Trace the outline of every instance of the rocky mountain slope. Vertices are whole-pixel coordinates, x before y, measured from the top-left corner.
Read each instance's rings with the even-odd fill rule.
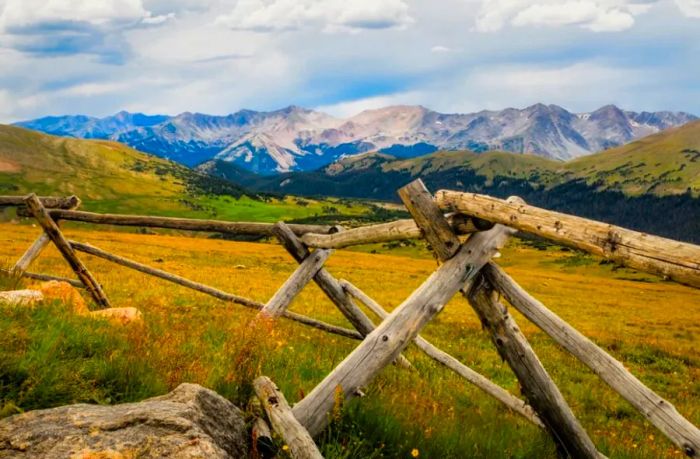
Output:
[[[517,195],[534,204],[676,238],[700,242],[700,121],[695,121],[678,128],[671,129],[613,149],[565,162],[529,155],[518,155],[502,152],[441,151],[415,158],[399,158],[387,154],[371,152],[344,158],[317,171],[289,173],[264,177],[252,174],[229,162],[211,161],[200,166],[200,170],[229,179],[255,190],[311,196],[322,195],[375,199],[398,200],[395,190],[420,176],[432,190],[443,188],[476,192],[502,197]]]
[[[484,111],[468,114],[442,114],[420,106],[396,106],[366,111],[346,119],[339,119],[323,113],[294,106],[271,112],[244,110],[225,116],[185,113],[172,117],[159,115],[151,116],[122,112],[114,116],[103,118],[80,116],[50,117],[18,123],[20,126],[56,135],[117,140],[140,150],[193,166],[212,159],[222,160],[259,174],[314,170],[329,164],[342,157],[372,151],[385,152],[398,157],[414,157],[439,150],[470,150],[478,152],[492,150],[532,154],[553,159],[566,160],[624,144],[628,142],[697,119],[692,114],[671,112],[631,112],[609,105],[590,113],[573,113],[554,105],[537,104],[523,109],[511,108],[499,111]]]

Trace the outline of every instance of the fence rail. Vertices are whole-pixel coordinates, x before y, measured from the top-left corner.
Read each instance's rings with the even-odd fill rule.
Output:
[[[498,301],[497,294],[583,363],[642,414],[689,457],[700,458],[700,430],[631,373],[622,364],[535,299],[490,260],[516,230],[524,231],[610,259],[618,263],[695,287],[700,287],[700,247],[531,206],[516,197],[504,200],[478,194],[441,190],[434,198],[419,179],[399,190],[399,195],[413,218],[347,230],[327,225],[272,224],[93,213],[76,210],[81,201],[76,197],[0,196],[0,207],[17,206],[19,215],[34,217],[44,231],[7,274],[38,279],[60,279],[85,288],[92,296],[97,307],[111,306],[104,290],[77,255],[78,251],[200,292],[228,302],[259,310],[256,320],[290,319],[323,331],[361,341],[357,347],[310,392],[291,408],[275,385],[263,376],[255,381],[256,391],[273,429],[290,443],[293,457],[321,457],[311,438],[326,427],[340,389],[345,400],[353,397],[391,362],[410,369],[411,363],[400,354],[412,342],[425,353],[550,434],[561,457],[604,458],[576,417],[510,314],[507,306]],[[57,224],[63,220],[100,224],[146,227],[275,237],[300,266],[266,304],[235,295],[65,237]],[[335,249],[354,245],[424,237],[441,263],[435,272],[390,314],[352,283],[334,278],[323,266]],[[453,296],[460,292],[477,314],[500,354],[512,369],[523,390],[524,401],[420,337],[420,330],[446,306]],[[291,300],[313,279],[356,330],[335,326],[288,310]],[[77,281],[28,271],[29,265],[53,242],[78,277]],[[262,415],[255,420],[253,434],[263,439],[271,436],[270,427]],[[381,319],[376,325],[353,300],[358,300]]]

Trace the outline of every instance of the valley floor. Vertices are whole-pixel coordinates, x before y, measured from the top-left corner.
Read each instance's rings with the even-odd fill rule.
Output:
[[[258,372],[272,377],[292,404],[300,399],[354,348],[356,342],[282,320],[269,336],[249,337],[246,325],[255,312],[83,255],[115,306],[135,306],[144,314],[144,325],[121,328],[68,313],[59,306],[44,305],[33,309],[12,309],[0,315],[0,417],[27,410],[78,402],[112,403],[135,400],[166,392],[184,381],[201,383],[243,406],[251,393],[248,384]],[[641,380],[670,401],[696,425],[700,424],[700,291],[623,269],[616,270],[590,256],[556,247],[513,240],[498,261],[529,292],[624,363]],[[548,437],[412,347],[405,352],[417,371],[388,368],[368,387],[367,396],[341,407],[331,427],[318,440],[325,456],[331,458],[408,457],[415,448],[421,457],[553,458],[555,449]],[[266,302],[297,266],[279,245],[164,235],[144,235],[122,232],[91,231],[69,228],[69,237],[230,292]],[[598,447],[610,457],[635,458],[682,457],[681,452],[580,363],[557,347],[548,337],[515,312],[516,320]],[[330,272],[357,285],[390,310],[402,302],[437,266],[420,241],[414,246],[391,248],[379,246],[337,251],[326,264]],[[468,365],[518,394],[517,381],[498,356],[470,307],[457,296],[425,330],[424,336]],[[40,233],[36,227],[2,222],[0,226],[0,264],[10,266]],[[343,326],[349,325],[315,285],[309,285],[292,305],[293,310]],[[69,276],[70,271],[52,247],[31,267],[33,271]]]

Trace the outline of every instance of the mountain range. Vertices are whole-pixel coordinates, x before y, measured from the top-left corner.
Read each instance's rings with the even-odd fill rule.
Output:
[[[21,122],[15,125],[55,135],[82,138],[116,140],[139,150],[176,161],[191,167],[213,160],[227,162],[244,170],[266,175],[295,171],[315,170],[348,156],[374,151],[401,158],[410,158],[441,150],[501,151],[531,154],[557,160],[566,160],[583,156],[624,144],[636,139],[698,119],[693,114],[666,111],[637,113],[609,105],[589,113],[572,113],[559,106],[537,104],[523,109],[510,108],[498,111],[483,111],[467,114],[443,114],[418,106],[395,106],[365,111],[348,118],[337,118],[321,112],[294,106],[267,112],[244,110],[225,116],[217,116],[188,112],[173,116],[121,112],[104,118],[76,115],[47,117]]]
[[[602,152],[566,161],[561,161],[530,155],[517,155],[505,152],[440,151],[413,158],[399,158],[385,153],[371,152],[346,157],[315,171],[292,172],[270,176],[253,174],[229,162],[213,160],[198,166],[201,172],[225,178],[255,191],[311,196],[334,196],[399,201],[395,190],[420,176],[431,190],[448,189],[481,193],[504,198],[515,194],[534,205],[587,217],[677,239],[700,242],[700,119]]]

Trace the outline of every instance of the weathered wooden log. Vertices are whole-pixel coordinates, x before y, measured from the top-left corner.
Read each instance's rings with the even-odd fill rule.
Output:
[[[254,457],[267,458],[274,458],[278,452],[278,450],[273,439],[271,430],[267,422],[261,417],[256,417],[254,420],[251,428]]]
[[[314,281],[336,306],[339,310],[351,323],[362,336],[367,336],[375,327],[372,321],[367,316],[352,300],[344,291],[337,280],[326,270],[322,268],[318,271],[314,277]],[[310,254],[309,250],[284,222],[278,222],[275,226],[273,231],[275,235],[280,242],[296,261],[300,263],[307,258]],[[410,368],[412,364],[403,356],[399,355],[396,360],[397,364],[405,368]]]
[[[518,203],[509,203],[503,200],[478,194],[441,190],[436,195],[436,201],[441,207],[505,225],[601,256],[628,267],[666,277],[678,282],[700,288],[700,246],[676,241],[635,231],[612,225]]]
[[[44,233],[42,233],[27,250],[15,264],[11,271],[14,276],[21,277],[31,264],[41,253],[52,240]]]
[[[122,226],[129,226],[159,228],[220,233],[238,235],[250,235],[271,236],[274,224],[253,222],[232,222],[217,220],[211,220],[165,217],[113,214],[105,214],[80,211],[54,209],[48,212],[56,220],[78,221],[89,223]],[[307,233],[328,233],[332,228],[326,225],[288,224],[288,225],[295,234],[300,235]]]
[[[690,457],[700,457],[700,430],[678,413],[672,404],[655,393],[634,376],[618,361],[591,341],[529,294],[499,267],[492,262],[482,269],[482,273],[489,283],[506,298],[509,303],[563,347],[587,366],[613,389],[621,395]]]
[[[345,398],[352,398],[361,387],[368,383],[408,345],[428,322],[441,311],[447,302],[462,288],[470,283],[478,271],[505,242],[513,230],[497,224],[492,230],[476,233],[462,246],[455,256],[443,264],[415,291],[363,340],[355,350],[347,357],[319,384],[302,400],[293,409],[294,414],[313,435],[318,434],[328,423],[328,413],[332,410],[336,388],[340,387]]]
[[[286,311],[293,299],[311,280],[323,266],[325,262],[331,254],[332,250],[322,249],[318,249],[305,258],[292,275],[286,281],[258,314],[272,318],[277,317]]]
[[[322,248],[341,248],[356,245],[394,241],[411,239],[423,237],[423,232],[412,218],[392,222],[355,228],[331,234],[322,234],[308,233],[301,236],[301,240],[309,247]],[[471,218],[462,214],[454,214],[447,217],[449,223],[456,234],[470,234],[478,231],[489,230],[494,224],[483,220]]]
[[[430,245],[440,261],[444,261],[452,257],[460,247],[460,241],[438,207],[434,202],[433,197],[420,178],[401,188],[398,192],[401,199],[418,226],[422,229],[425,238]]]
[[[27,207],[48,236],[71,267],[79,279],[84,285],[93,298],[97,306],[102,309],[111,307],[109,300],[99,284],[94,277],[76,255],[68,240],[64,236],[55,222],[51,218],[39,199],[35,194],[30,194],[25,199]]]
[[[45,281],[54,281],[65,282],[76,288],[84,289],[86,287],[81,282],[73,279],[45,274],[40,273],[36,273],[25,271],[22,275],[22,277],[36,280]],[[13,276],[15,274],[9,270],[0,269],[0,272],[9,276]]]
[[[68,197],[37,197],[46,209],[72,209],[78,207],[80,204],[80,200],[77,196],[73,195]],[[26,196],[0,196],[0,207],[24,207],[26,204],[24,200]]]
[[[322,267],[314,277],[314,281],[324,292],[358,331],[361,335],[365,336],[375,328],[372,322],[352,300],[347,296],[338,282],[329,272]],[[289,226],[283,222],[279,222],[274,226],[273,231],[274,234],[283,246],[298,263],[300,263],[309,256],[310,252],[293,232]]]
[[[417,334],[413,342],[429,357],[445,366],[503,404],[509,409],[519,414],[540,428],[545,428],[532,408],[525,402],[458,360],[435,346]],[[364,304],[383,320],[389,315],[382,306],[353,284],[345,280],[340,280],[341,285],[346,291]]]
[[[51,240],[43,231],[42,233],[16,263],[12,269],[14,275],[20,277],[39,256],[46,247],[47,247]],[[74,210],[80,205],[81,201],[74,195],[67,199],[74,201],[74,206],[69,209]]]
[[[582,458],[600,458],[598,451],[586,432],[575,417],[555,383],[553,382],[505,306],[498,302],[494,290],[481,275],[465,295],[480,319],[485,329],[489,331],[492,340],[500,355],[509,365],[518,379],[526,398],[537,413],[554,439],[561,457]]]
[[[253,383],[254,389],[261,402],[273,428],[282,438],[289,447],[290,455],[296,459],[319,459],[323,458],[309,433],[297,419],[293,413],[283,394],[267,376],[259,376]]]
[[[259,302],[243,297],[225,292],[217,289],[156,268],[153,268],[126,258],[109,253],[91,245],[69,240],[72,247],[77,251],[83,252],[141,272],[209,295],[221,300],[235,303],[253,309],[261,310],[265,305]],[[327,332],[354,339],[361,340],[362,335],[352,330],[325,323],[296,313],[285,311],[281,316]]]

